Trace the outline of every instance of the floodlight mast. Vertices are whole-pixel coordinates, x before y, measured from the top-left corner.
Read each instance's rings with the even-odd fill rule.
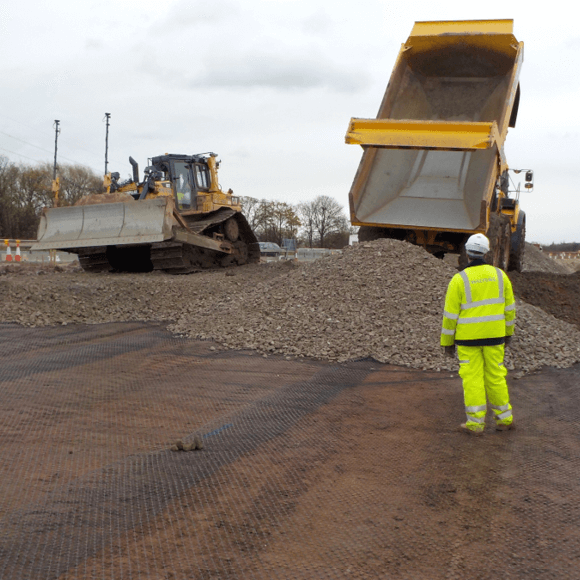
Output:
[[[109,113],[105,113],[106,121],[106,139],[105,160],[105,175],[107,175],[108,171],[108,141],[110,121],[111,114]]]
[[[58,206],[59,186],[60,184],[57,178],[57,154],[58,136],[60,132],[60,121],[55,119],[55,148],[53,170],[53,175],[52,188],[54,195],[54,206],[57,207]]]

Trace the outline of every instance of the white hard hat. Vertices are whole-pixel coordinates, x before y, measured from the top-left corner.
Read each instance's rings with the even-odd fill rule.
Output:
[[[484,235],[479,233],[474,235],[470,236],[465,245],[466,250],[467,254],[475,256],[482,256],[486,254],[490,250],[490,246],[488,238]]]

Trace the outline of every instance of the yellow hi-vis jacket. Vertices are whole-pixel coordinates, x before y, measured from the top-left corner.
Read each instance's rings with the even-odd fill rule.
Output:
[[[511,336],[515,329],[515,302],[511,283],[505,272],[498,268],[486,264],[481,259],[459,272],[450,281],[446,294],[441,339],[441,346],[451,346],[455,343],[467,346],[479,346],[503,344],[506,336]]]

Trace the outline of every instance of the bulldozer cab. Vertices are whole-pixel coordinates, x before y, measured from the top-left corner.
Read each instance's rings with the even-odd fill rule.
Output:
[[[197,210],[197,195],[209,192],[211,182],[209,169],[205,158],[201,156],[165,155],[153,158],[152,157],[150,171],[155,170],[163,173],[162,180],[170,182],[172,187],[176,205],[179,211]]]

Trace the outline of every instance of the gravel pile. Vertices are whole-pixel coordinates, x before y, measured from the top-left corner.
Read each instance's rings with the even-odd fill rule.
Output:
[[[251,349],[266,353],[323,358],[340,362],[363,357],[371,357],[381,362],[426,369],[455,370],[456,364],[442,356],[438,347],[445,290],[456,269],[428,254],[419,247],[395,240],[379,240],[346,250],[343,254],[304,265],[273,280],[260,283],[217,303],[221,316],[207,313],[193,319],[184,314],[171,328],[175,332],[196,338],[213,338],[228,348]],[[546,365],[562,367],[580,362],[580,330],[574,326],[559,320],[537,308],[518,301],[519,313],[514,341],[506,359],[507,368],[528,372]]]
[[[343,254],[325,258],[313,263],[269,263],[187,276],[170,276],[163,274],[113,274],[59,273],[0,276],[0,292],[3,297],[2,320],[30,326],[136,320],[167,321],[172,332],[198,339],[212,339],[224,348],[256,350],[264,355],[281,354],[290,357],[313,357],[340,362],[360,358],[371,357],[381,362],[423,369],[456,370],[456,363],[442,356],[439,341],[445,289],[456,269],[415,246],[395,240],[378,240],[346,249]],[[524,373],[546,366],[566,367],[580,361],[580,330],[575,326],[559,320],[537,307],[518,301],[516,336],[506,358],[507,367]]]
[[[523,272],[541,272],[557,274],[568,274],[574,271],[572,268],[560,261],[555,260],[551,258],[535,246],[527,242],[525,245]]]

